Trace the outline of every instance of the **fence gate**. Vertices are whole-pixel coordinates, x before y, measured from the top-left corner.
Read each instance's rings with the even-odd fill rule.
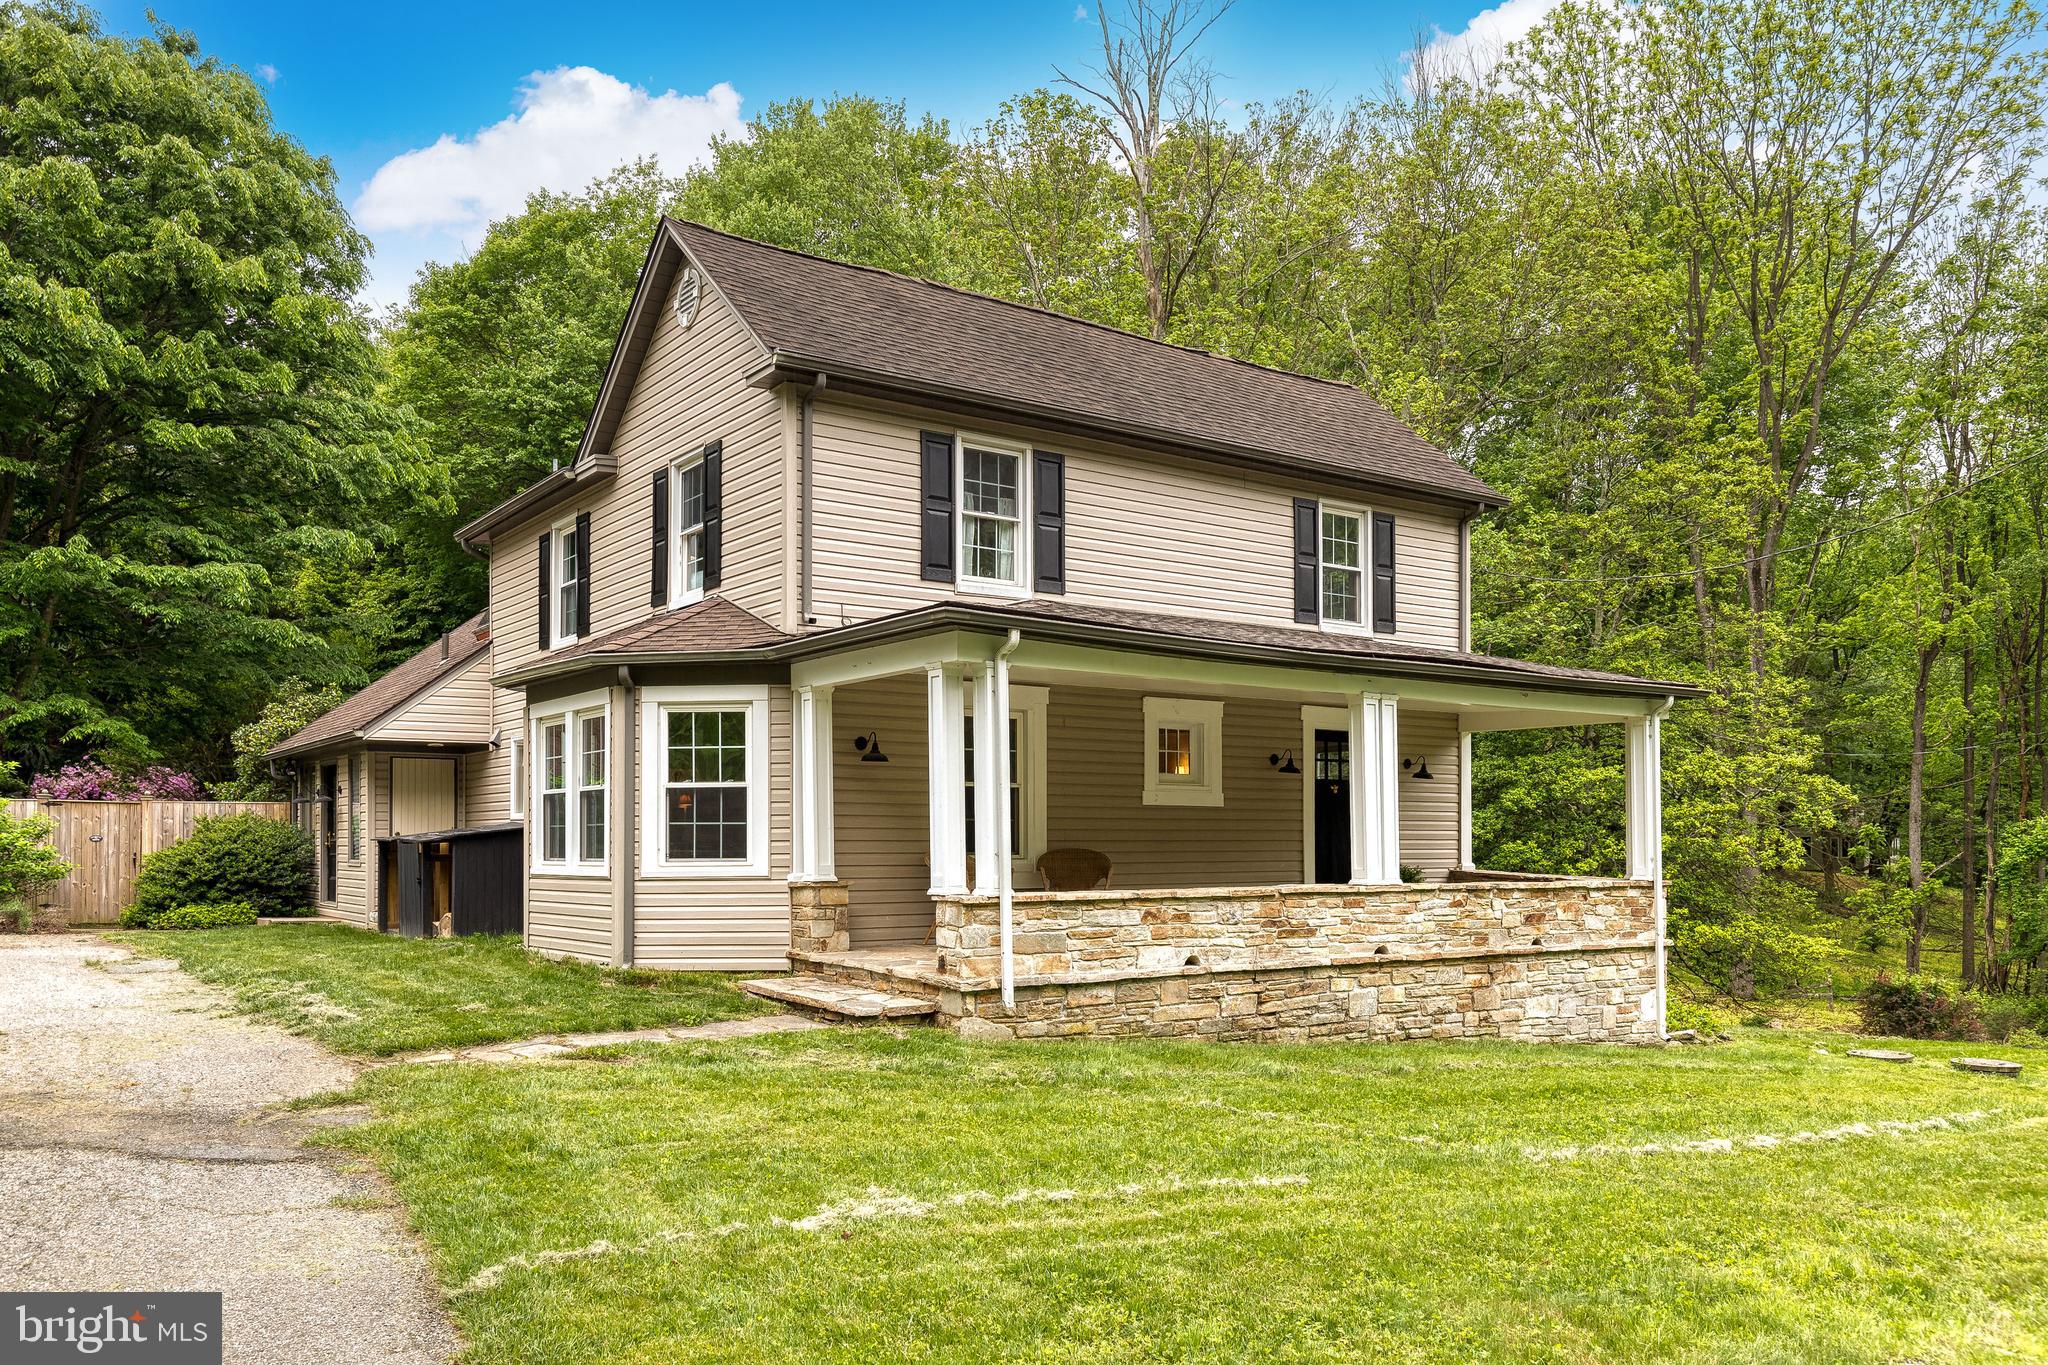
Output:
[[[86,801],[9,800],[6,807],[15,816],[48,815],[55,821],[52,842],[61,856],[74,865],[74,872],[64,881],[42,893],[40,904],[72,925],[116,924],[123,909],[132,901],[140,860],[149,853],[190,836],[196,818],[247,811],[279,819],[289,818],[288,802]]]

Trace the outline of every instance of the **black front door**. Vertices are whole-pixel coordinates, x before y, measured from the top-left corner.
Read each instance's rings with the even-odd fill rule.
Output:
[[[337,807],[338,783],[338,765],[325,763],[320,770],[321,836],[322,850],[320,899],[330,902],[335,900],[337,883],[338,827]]]
[[[1320,884],[1347,883],[1351,874],[1349,818],[1349,771],[1348,732],[1341,730],[1318,730],[1314,734],[1314,751],[1308,779],[1312,784],[1315,881]]]

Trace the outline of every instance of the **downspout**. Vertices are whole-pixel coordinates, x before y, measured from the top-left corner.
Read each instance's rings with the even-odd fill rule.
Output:
[[[614,787],[620,794],[616,824],[619,834],[613,866],[615,871],[614,914],[617,945],[614,955],[616,967],[633,966],[636,877],[639,842],[637,824],[639,774],[637,770],[637,710],[634,681],[629,665],[619,665],[617,676],[621,697],[619,728],[622,761],[616,764],[618,771],[610,774]]]
[[[814,406],[816,398],[826,387],[829,377],[820,371],[801,400],[799,453],[800,509],[800,546],[798,558],[799,584],[799,622],[807,626],[816,622],[813,585],[814,491]]]
[[[999,852],[996,860],[999,907],[999,933],[1001,976],[1001,999],[1006,1010],[1014,1008],[1013,908],[1014,878],[1009,851],[1012,846],[1010,802],[1001,795],[1009,791],[1011,783],[1009,744],[1000,738],[1006,734],[1009,711],[1009,657],[1021,644],[1020,630],[1013,628],[995,656],[994,704],[998,742],[993,746],[996,827],[989,847]]]

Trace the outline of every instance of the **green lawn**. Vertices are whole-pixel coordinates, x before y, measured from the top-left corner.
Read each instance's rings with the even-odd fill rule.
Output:
[[[691,1024],[768,1012],[769,1006],[735,990],[733,979],[719,974],[604,970],[584,964],[553,961],[525,951],[516,938],[480,937],[414,941],[335,925],[279,925],[204,931],[114,933],[105,937],[151,955],[173,957],[190,974],[232,992],[243,1011],[303,1034],[346,1054],[373,1055],[456,1047],[554,1032],[600,1031]]]
[[[473,1361],[1587,1361],[1894,1362],[2040,1359],[2048,1350],[2048,1055],[1987,1045],[1911,1044],[1922,1060],[1903,1067],[1846,1058],[1847,1037],[1748,1031],[1732,1045],[1658,1050],[1475,1043],[1414,1045],[964,1044],[937,1030],[864,1030],[622,1050],[592,1059],[509,1067],[397,1067],[366,1075],[355,1092],[378,1117],[329,1139],[367,1154],[388,1171],[432,1250]],[[1959,1074],[1943,1060],[1965,1050],[2029,1061],[2018,1082]],[[1712,1137],[1736,1140],[1731,1151],[1668,1149]],[[1854,1125],[1862,1131],[1762,1145]]]

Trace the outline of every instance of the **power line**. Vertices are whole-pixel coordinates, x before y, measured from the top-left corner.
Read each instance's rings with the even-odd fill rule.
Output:
[[[1647,572],[1635,574],[1554,577],[1530,577],[1509,569],[1474,567],[1476,573],[1514,578],[1521,583],[1552,585],[1591,585],[1689,579],[1700,573],[1714,573],[1748,568],[1776,557],[1799,553],[1870,533],[1892,523],[1922,514],[1941,503],[1971,493],[1980,485],[2025,463],[2017,460],[1979,476],[1917,506],[1864,525],[1766,553],[1693,569]]]

